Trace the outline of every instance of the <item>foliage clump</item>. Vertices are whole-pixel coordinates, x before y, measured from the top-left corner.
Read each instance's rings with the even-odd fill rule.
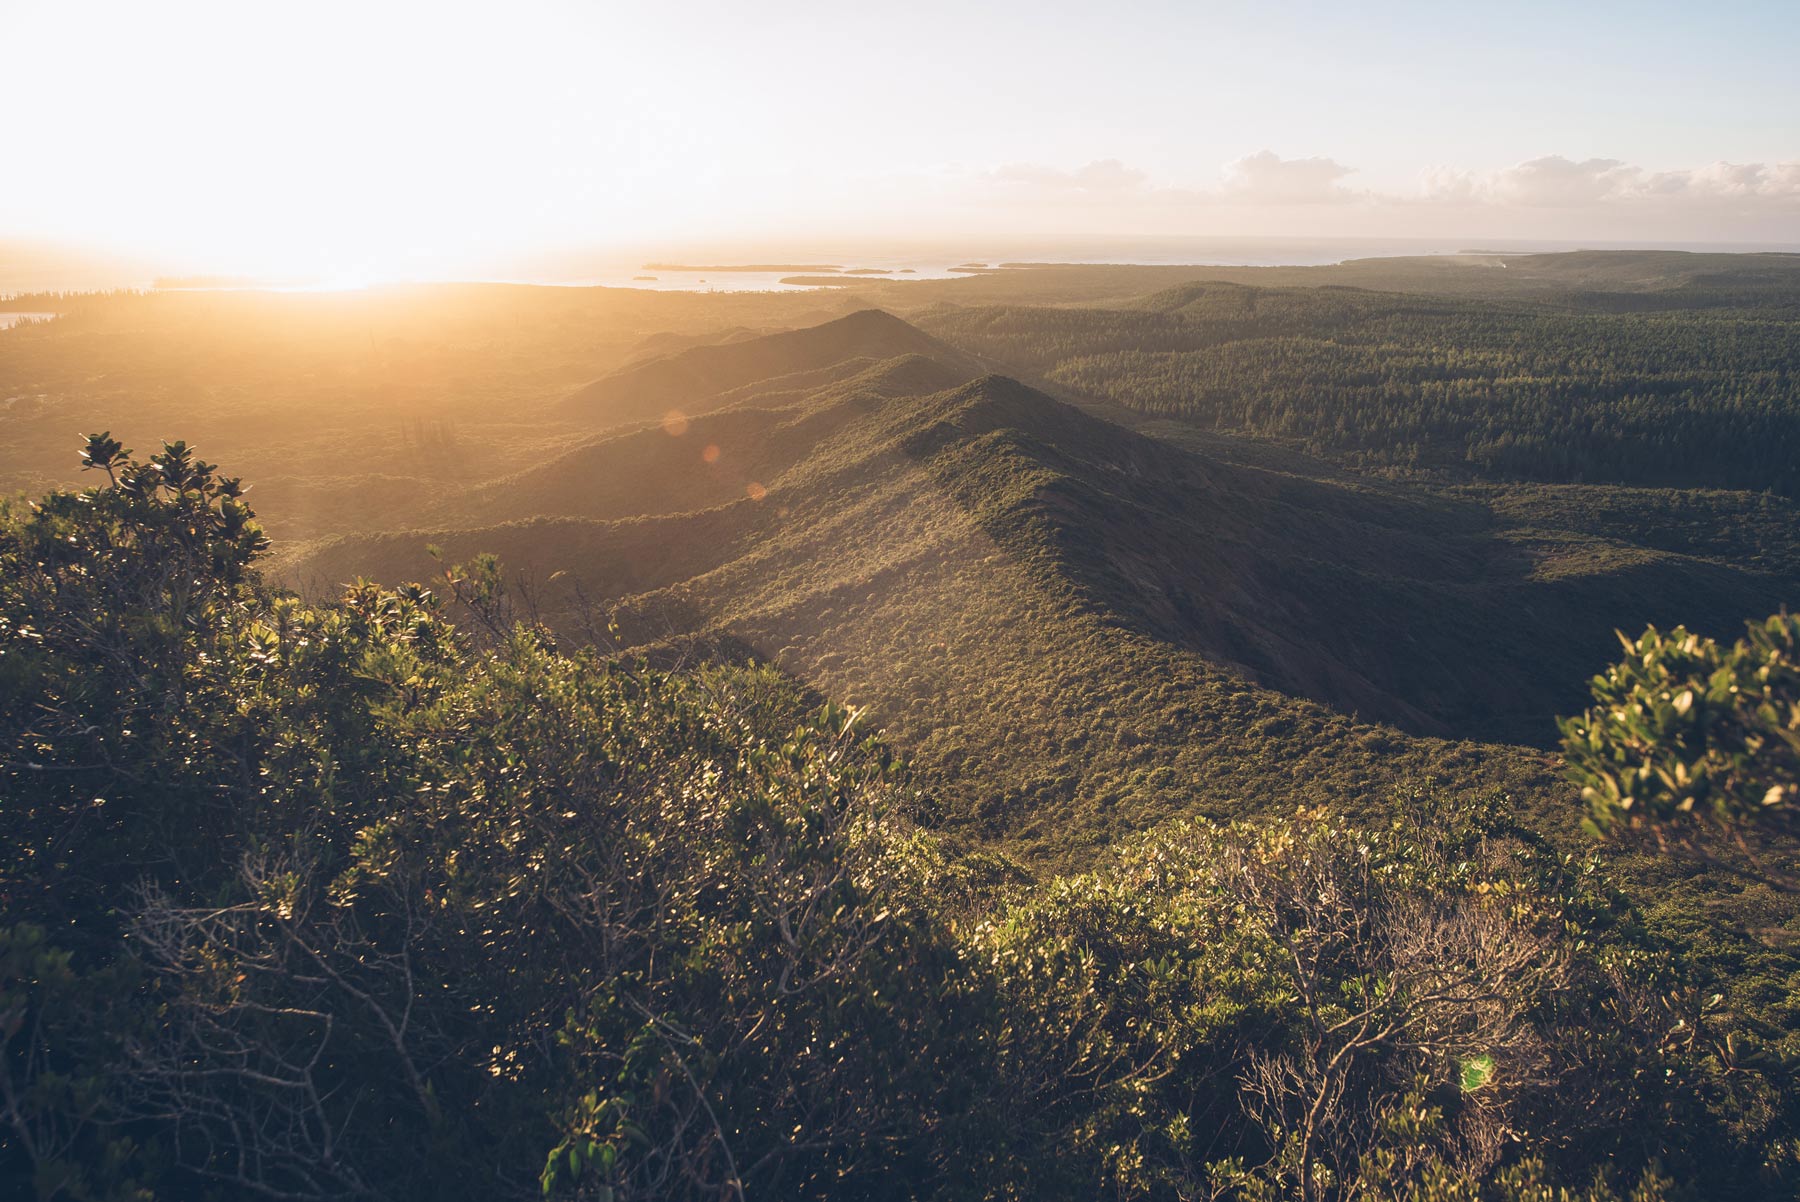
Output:
[[[353,584],[336,605],[310,606],[261,588],[251,566],[263,543],[240,500],[178,445],[142,465],[104,437],[90,444],[107,486],[9,512],[0,531],[0,668],[6,676],[0,804],[4,833],[4,1172],[51,1197],[222,1195],[484,1197],[602,1187],[632,1196],[711,1196],[758,1187],[800,1197],[860,1166],[872,1173],[925,1113],[906,1088],[933,1067],[887,1012],[902,1001],[902,969],[942,954],[888,879],[902,870],[882,849],[904,835],[908,795],[892,759],[838,707],[809,713],[790,687],[760,671],[668,672],[559,652],[545,632],[517,626],[484,646],[454,627],[429,589]]]
[[[1635,640],[1620,636],[1626,656],[1591,682],[1596,705],[1562,724],[1565,754],[1590,810],[1589,827],[1595,834],[1632,826],[1678,823],[1786,825],[1800,802],[1800,617],[1782,613],[1749,625],[1747,637],[1725,646],[1679,627],[1665,634],[1652,627]]]

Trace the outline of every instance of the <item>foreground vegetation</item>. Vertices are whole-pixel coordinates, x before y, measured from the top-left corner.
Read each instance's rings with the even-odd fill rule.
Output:
[[[1182,821],[1133,840],[1092,872],[1040,881],[994,854],[959,850],[914,822],[927,804],[881,744],[766,669],[677,670],[560,649],[545,630],[506,624],[493,572],[453,569],[443,590],[355,585],[336,604],[310,605],[267,589],[254,572],[265,542],[236,486],[179,444],[143,463],[98,437],[86,458],[108,483],[9,509],[0,523],[0,1175],[41,1198],[970,1197],[1504,1198],[1626,1198],[1769,1196],[1795,1171],[1792,1048],[1728,1006],[1701,968],[1649,930],[1595,858],[1572,855],[1519,825],[1500,798],[1411,797],[1392,820],[1357,826],[1312,810],[1251,826]]]

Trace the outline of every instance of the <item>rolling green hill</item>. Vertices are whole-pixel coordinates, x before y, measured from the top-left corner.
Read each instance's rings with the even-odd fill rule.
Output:
[[[872,705],[963,821],[1059,854],[1167,813],[1287,804],[1303,762],[1307,794],[1373,804],[1390,782],[1463,762],[1462,779],[1540,771],[1539,748],[1611,650],[1612,628],[1682,621],[1717,634],[1791,599],[1800,570],[1795,503],[1781,494],[1794,455],[1792,257],[1585,254],[1362,261],[1325,268],[1034,267],[883,286],[880,303],[914,320],[858,309],[857,293],[686,296],[601,289],[415,288],[341,297],[185,294],[81,300],[62,321],[8,332],[0,343],[0,388],[12,439],[0,453],[7,488],[38,488],[65,478],[67,430],[110,427],[140,444],[177,429],[251,478],[287,578],[322,593],[362,571],[391,580],[435,571],[422,547],[492,551],[536,581],[539,604],[566,630],[601,628],[588,610],[620,607],[628,642],[670,648],[697,639],[777,662],[820,691]],[[977,397],[955,391],[986,371],[1024,381],[1036,391],[988,379]]]
[[[465,492],[420,531],[351,537],[315,549],[289,567],[297,579],[398,578],[428,573],[427,543],[454,559],[494,550],[529,580],[546,619],[567,631],[592,623],[587,607],[617,607],[628,644],[669,647],[695,638],[777,664],[826,694],[869,705],[941,793],[952,821],[1058,858],[1172,812],[1231,813],[1291,797],[1298,765],[1308,798],[1357,806],[1414,776],[1542,782],[1541,759],[1497,743],[1548,744],[1555,716],[1580,702],[1582,680],[1610,655],[1612,629],[1716,616],[1721,631],[1792,596],[1797,564],[1787,551],[1757,566],[1720,555],[1699,536],[1670,542],[1560,511],[1508,509],[1505,499],[1233,464],[1099,418],[1003,376],[950,386],[968,369],[918,356],[822,371],[812,366],[830,325],[806,338],[780,334],[710,377],[679,430],[659,424],[601,436],[544,464]],[[882,338],[916,345],[897,319],[881,318]]]

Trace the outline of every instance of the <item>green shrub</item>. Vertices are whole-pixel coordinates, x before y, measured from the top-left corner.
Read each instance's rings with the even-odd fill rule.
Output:
[[[1749,625],[1748,637],[1726,647],[1678,627],[1666,634],[1650,628],[1635,641],[1621,637],[1627,656],[1593,681],[1594,708],[1562,722],[1564,757],[1589,809],[1588,828],[1597,835],[1622,828],[1787,827],[1800,803],[1800,618],[1783,613]]]

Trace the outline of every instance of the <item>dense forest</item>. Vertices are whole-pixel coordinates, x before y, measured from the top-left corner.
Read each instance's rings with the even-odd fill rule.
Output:
[[[1800,444],[1800,312],[1715,310],[1643,314],[1588,313],[1510,303],[1436,300],[1337,289],[1279,290],[1211,284],[1170,290],[1120,310],[971,310],[928,321],[926,327],[962,347],[1022,366],[1072,390],[1217,429],[1277,439],[1361,465],[1458,469],[1489,477],[1681,487],[1707,486],[1792,493],[1800,486],[1791,449]]]
[[[1017,266],[943,279],[758,296],[445,285],[329,295],[193,292],[31,298],[58,318],[0,332],[0,859],[0,1193],[52,1202],[272,1199],[1206,1199],[1242,1202],[1672,1202],[1793,1197],[1800,1188],[1800,619],[1794,340],[1800,273],[1779,256],[1580,255],[1245,269]]]

